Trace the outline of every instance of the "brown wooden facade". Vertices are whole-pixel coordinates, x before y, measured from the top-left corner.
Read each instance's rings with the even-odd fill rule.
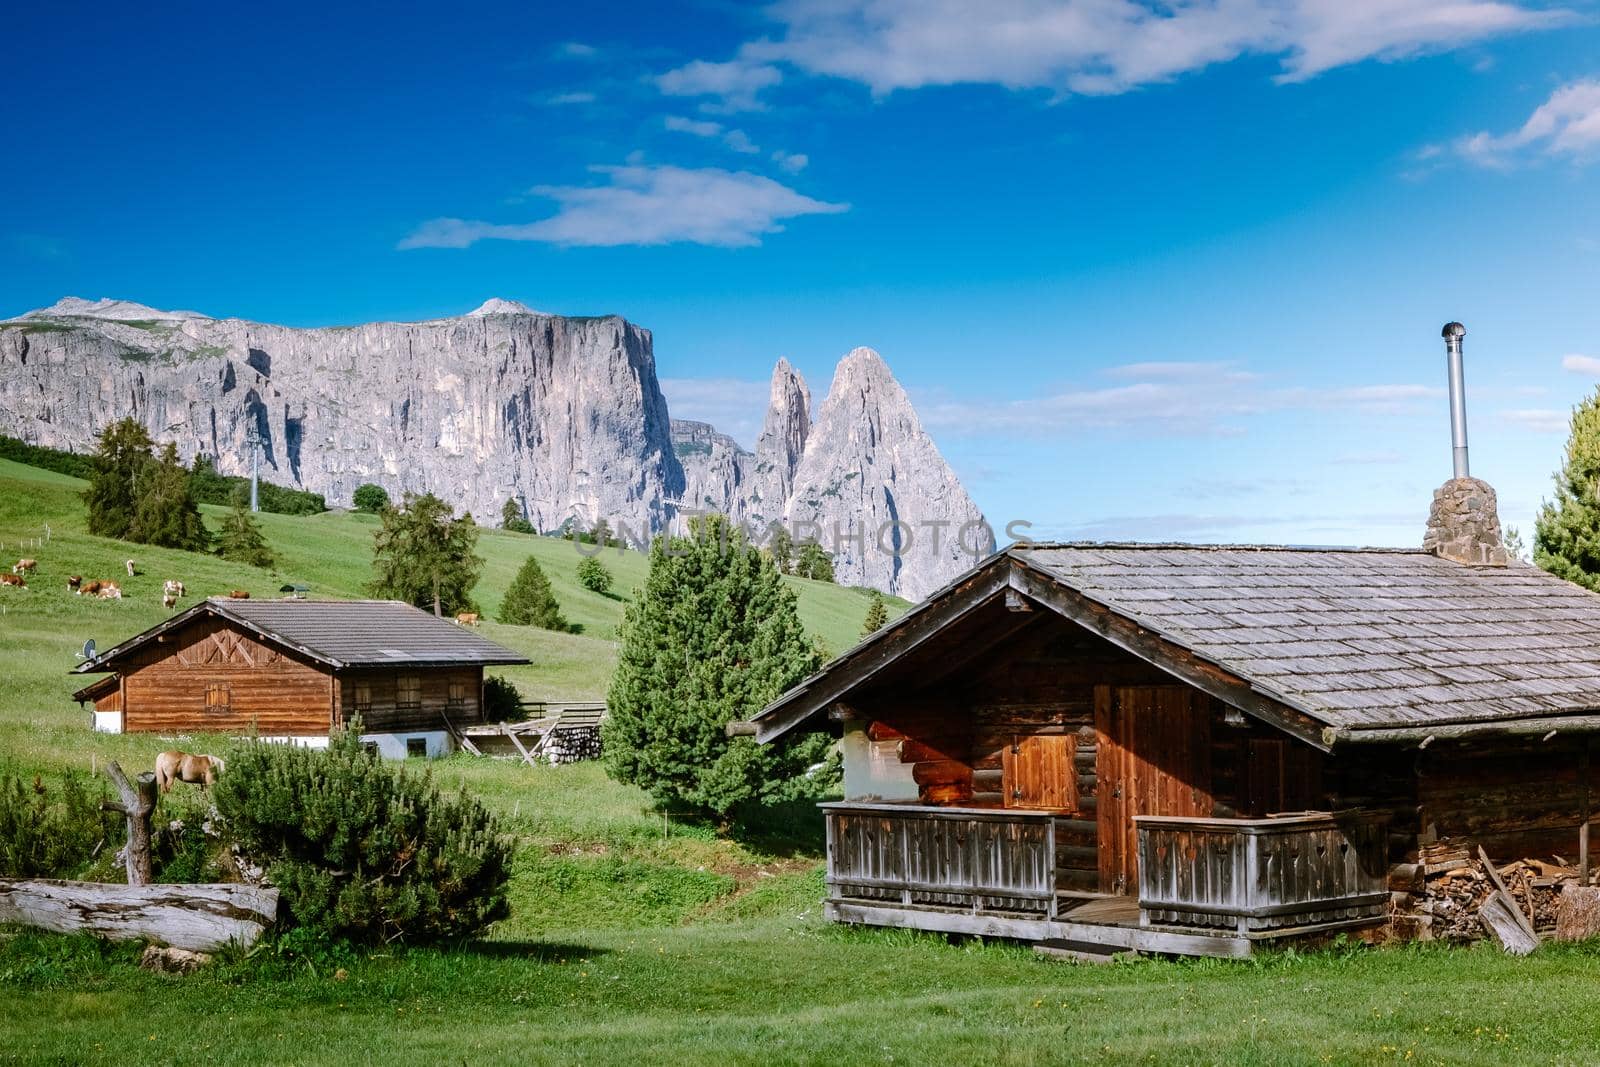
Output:
[[[116,672],[78,692],[79,701],[91,701],[98,712],[121,712],[121,731],[172,734],[204,732],[302,738],[321,737],[359,713],[364,734],[388,734],[455,729],[483,722],[483,666],[474,664],[407,664],[335,668],[303,652],[274,642],[226,618],[201,614],[120,656]]]
[[[845,800],[827,807],[831,915],[840,920],[1164,951],[1241,954],[1254,939],[1383,924],[1391,874],[1418,861],[1419,848],[1445,840],[1481,845],[1500,860],[1557,855],[1587,862],[1587,830],[1596,802],[1589,769],[1598,744],[1585,732],[1419,738],[1401,743],[1316,745],[1317,733],[1289,714],[1275,718],[1241,678],[1164,652],[1157,637],[1108,618],[1046,609],[1045,602],[1015,595],[979,571],[966,604],[929,603],[920,631],[915,622],[807,682],[740,731],[778,733],[803,719],[767,727],[809,701],[845,738]]]

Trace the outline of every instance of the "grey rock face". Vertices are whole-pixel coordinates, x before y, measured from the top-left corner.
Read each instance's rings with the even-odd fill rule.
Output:
[[[993,533],[925,432],[904,392],[875,351],[857,348],[842,360],[813,426],[807,385],[785,360],[774,369],[769,410],[753,454],[706,423],[671,420],[657,381],[650,332],[616,317],[568,318],[535,312],[511,301],[491,300],[464,317],[305,330],[120,302],[71,299],[0,324],[0,432],[38,444],[88,452],[100,428],[125,415],[138,418],[158,441],[174,441],[186,463],[199,453],[211,455],[223,473],[248,474],[247,433],[256,429],[263,442],[262,473],[270,481],[324,494],[332,505],[348,505],[357,485],[376,481],[392,494],[429,491],[491,523],[511,496],[536,528],[550,532],[570,521],[585,529],[602,517],[635,544],[673,527],[680,510],[725,512],[763,541],[773,522],[786,522],[799,540],[812,535],[834,554],[837,579],[913,598],[924,597],[993,549]]]
[[[838,364],[830,390],[809,433],[796,473],[785,517],[800,535],[812,524],[822,545],[835,554],[835,569],[840,583],[865,585],[913,599],[922,599],[994,550],[994,534],[922,426],[907,396],[876,351],[857,347]]]
[[[158,440],[175,442],[186,461],[199,452],[214,456],[223,473],[248,473],[247,429],[256,426],[264,443],[263,477],[324,494],[335,505],[347,504],[357,485],[373,480],[392,492],[430,491],[490,522],[508,497],[517,497],[535,528],[552,531],[570,518],[586,526],[602,515],[641,539],[667,526],[684,477],[671,448],[667,407],[658,387],[650,333],[617,317],[569,318],[515,311],[493,301],[473,315],[419,323],[376,323],[344,328],[295,329],[240,320],[155,312],[135,304],[70,302],[0,325],[0,431],[49,446],[88,450],[102,425],[128,414],[141,420]]]

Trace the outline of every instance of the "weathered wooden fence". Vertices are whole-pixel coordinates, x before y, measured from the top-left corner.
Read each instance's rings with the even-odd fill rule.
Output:
[[[1387,909],[1386,813],[1374,812],[1317,813],[1261,819],[1228,819],[1137,816],[1140,919],[1146,924],[1229,929],[1248,936],[1284,932],[1303,927],[1334,928],[1382,919]]]
[[[1049,917],[1056,915],[1054,814],[1046,812],[954,809],[911,804],[824,803],[828,846],[828,882],[831,899],[896,906],[928,906]]]

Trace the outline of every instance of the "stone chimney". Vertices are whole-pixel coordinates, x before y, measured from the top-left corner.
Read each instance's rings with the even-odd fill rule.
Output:
[[[1459,322],[1450,322],[1442,329],[1442,336],[1446,342],[1454,474],[1434,494],[1423,545],[1424,549],[1458,563],[1477,566],[1506,566],[1509,557],[1503,541],[1495,491],[1488,483],[1470,476],[1466,416],[1462,342],[1466,331]]]
[[[1503,541],[1495,491],[1488,483],[1473,477],[1451,478],[1435,491],[1422,547],[1441,557],[1458,563],[1479,566],[1505,566],[1510,558]]]

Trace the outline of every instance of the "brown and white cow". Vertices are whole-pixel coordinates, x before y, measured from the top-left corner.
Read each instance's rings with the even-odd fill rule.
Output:
[[[27,588],[25,581],[21,576],[14,574],[0,574],[0,585],[25,589]]]
[[[24,575],[35,570],[37,566],[37,561],[33,559],[19,559],[12,568],[12,574],[17,575]]]
[[[132,559],[127,559],[125,562],[126,572],[128,577],[132,577],[136,575],[135,561]]]
[[[75,594],[80,594],[83,581],[82,575],[72,575],[67,578],[67,588]]]
[[[97,594],[100,599],[122,599],[122,592],[120,586],[116,582],[107,580],[101,583]]]
[[[226,596],[230,599],[242,600],[250,598],[250,593],[245,590],[230,590]]]

